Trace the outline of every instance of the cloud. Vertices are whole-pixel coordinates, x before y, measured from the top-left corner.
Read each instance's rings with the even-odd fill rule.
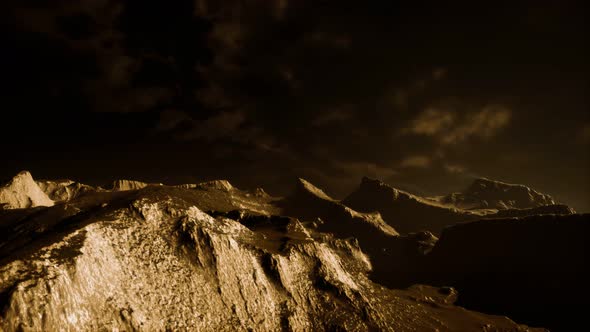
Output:
[[[446,164],[445,163],[444,168],[448,173],[455,174],[460,174],[465,172],[466,170],[466,168],[460,165],[452,164]]]
[[[237,138],[241,136],[238,132],[246,119],[246,114],[242,111],[237,110],[233,111],[222,111],[200,122],[194,120],[194,126],[189,132],[185,133],[184,138],[188,140],[192,139],[203,138],[209,141],[213,141],[222,138]]]
[[[390,177],[395,174],[397,174],[397,171],[390,167],[379,165],[375,163],[355,161],[351,162],[337,162],[333,164],[334,168],[335,168],[345,173],[347,177],[358,178],[363,176],[367,176],[379,179],[384,179]]]
[[[456,121],[456,114],[450,111],[441,110],[436,108],[428,108],[412,121],[409,127],[402,130],[402,132],[412,134],[430,136],[435,136],[447,132],[449,132]]]
[[[415,155],[404,158],[399,164],[399,168],[425,168],[429,167],[431,163],[431,159],[429,157],[421,155]]]
[[[338,123],[342,123],[353,118],[353,114],[352,110],[350,106],[344,106],[344,107],[332,109],[326,111],[320,114],[311,121],[312,126],[319,127],[331,124]]]
[[[511,118],[511,111],[502,106],[496,105],[490,105],[485,107],[480,111],[473,114],[467,114],[461,123],[441,137],[443,144],[453,144],[460,143],[472,137],[489,138],[495,135],[499,130],[508,125]]]
[[[465,142],[471,138],[476,138],[487,139],[492,137],[500,130],[508,125],[511,119],[512,113],[509,109],[501,105],[493,105],[485,105],[480,111],[460,113],[457,109],[428,108],[411,121],[409,126],[401,130],[401,135],[418,135],[427,136],[435,138],[440,145],[453,145]]]

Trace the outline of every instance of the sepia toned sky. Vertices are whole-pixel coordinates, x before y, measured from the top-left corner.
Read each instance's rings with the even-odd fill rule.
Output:
[[[29,169],[36,178],[70,178],[97,185],[121,177],[176,184],[224,177],[243,189],[260,186],[277,195],[288,192],[295,176],[304,177],[338,198],[347,195],[365,175],[378,178],[396,187],[427,195],[447,193],[464,187],[476,176],[528,185],[580,210],[590,212],[590,113],[588,107],[588,77],[587,12],[583,1],[515,1],[484,4],[476,2],[257,0],[228,1],[210,0],[85,0],[39,0],[23,2],[11,0],[2,5],[2,114],[0,178],[7,178],[22,169]]]

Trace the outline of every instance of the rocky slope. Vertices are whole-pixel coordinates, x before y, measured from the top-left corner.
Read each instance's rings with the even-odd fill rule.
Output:
[[[587,324],[585,310],[590,293],[588,283],[590,275],[587,264],[589,249],[587,238],[590,231],[590,215],[571,215],[567,216],[546,215],[521,218],[486,220],[457,225],[444,230],[440,239],[425,259],[421,277],[414,280],[433,285],[453,285],[459,292],[458,303],[470,309],[509,316],[533,326],[543,326],[555,331],[571,331],[580,330]]]
[[[547,205],[554,205],[555,202],[551,196],[540,193],[526,186],[518,184],[512,184],[481,178],[475,180],[471,185],[462,192],[450,194],[443,198],[443,202],[452,204],[463,209],[480,209],[484,208],[503,209],[521,209],[534,208]]]
[[[386,222],[403,234],[414,232],[427,231],[438,233],[446,226],[463,221],[472,220],[481,216],[471,211],[465,211],[448,206],[444,206],[417,196],[391,187],[378,180],[375,180],[364,177],[361,182],[360,187],[342,201],[343,204],[359,211],[366,212],[376,211],[380,212]]]
[[[55,204],[41,189],[33,179],[31,173],[24,171],[18,174],[7,183],[1,186],[0,187],[0,208],[7,209],[17,209],[41,206],[51,206]]]
[[[139,181],[138,181],[123,179],[119,179],[114,181],[111,187],[112,192],[113,191],[124,191],[141,189],[146,187],[150,185],[151,184]]]
[[[96,191],[101,189],[70,180],[57,180],[53,181],[45,180],[40,181],[35,181],[39,187],[49,198],[55,202],[63,202],[71,200],[85,193],[92,192]]]
[[[478,220],[484,218],[513,217],[521,217],[540,214],[574,214],[574,210],[564,205],[555,205],[553,201],[544,195],[536,196],[535,192],[523,186],[512,186],[506,191],[495,192],[494,196],[499,201],[511,202],[512,206],[523,206],[515,203],[513,191],[522,189],[534,197],[537,206],[530,208],[509,208],[505,204],[503,210],[492,209],[488,208],[476,209],[470,205],[471,209],[462,209],[453,204],[462,205],[455,201],[451,204],[443,199],[442,202],[435,199],[426,198],[411,194],[391,187],[383,182],[365,177],[361,182],[360,187],[342,201],[343,204],[361,212],[379,212],[387,223],[403,234],[428,231],[438,234],[447,226],[462,222]],[[476,181],[472,187],[478,187],[484,181]],[[541,205],[542,202],[553,205]]]
[[[228,191],[219,186],[202,186],[192,189],[163,186],[150,186],[135,190],[86,193],[56,206],[0,211],[0,329],[5,331],[184,330],[254,331],[285,330],[301,331],[368,330],[425,331],[531,331],[505,317],[488,315],[466,310],[452,305],[456,295],[452,289],[439,289],[427,286],[415,286],[405,290],[391,290],[372,281],[368,276],[377,258],[367,256],[362,245],[369,242],[351,239],[367,230],[394,241],[399,237],[376,216],[357,213],[332,200],[301,180],[298,193],[283,200],[234,189]],[[312,221],[284,215],[288,211],[323,217],[324,223],[312,225]],[[314,203],[322,211],[311,213],[298,203]],[[335,229],[339,222],[345,227],[335,235],[327,232],[321,226]],[[430,239],[423,236],[415,239],[430,248]]]

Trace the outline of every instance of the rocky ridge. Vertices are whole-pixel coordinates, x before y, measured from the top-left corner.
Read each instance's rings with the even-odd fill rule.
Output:
[[[62,202],[71,200],[85,193],[98,191],[103,189],[97,188],[77,182],[70,180],[58,180],[54,181],[46,180],[36,181],[36,182],[39,187],[49,198],[55,202]]]
[[[578,321],[574,319],[554,325],[561,317],[537,310],[529,317],[510,307],[510,293],[495,299],[482,285],[494,288],[509,287],[479,273],[490,259],[482,248],[491,252],[507,243],[508,251],[499,251],[504,263],[490,263],[495,272],[510,275],[509,268],[544,244],[543,255],[554,253],[555,262],[564,257],[563,274],[545,274],[545,270],[554,266],[539,260],[513,276],[521,287],[531,273],[538,273],[541,288],[552,282],[555,291],[544,298],[532,291],[530,300],[550,307],[552,301],[577,303],[562,285],[576,281],[584,264],[579,262],[587,250],[575,236],[585,233],[588,216],[546,216],[541,219],[492,219],[445,227],[440,240],[428,230],[401,235],[376,212],[360,212],[334,199],[307,181],[299,179],[292,194],[284,198],[272,197],[261,190],[243,191],[222,180],[177,186],[148,185],[133,189],[136,184],[118,186],[129,190],[90,191],[61,200],[54,206],[0,211],[0,330],[10,331],[75,330],[255,330],[331,331],[340,330],[428,331],[532,331],[536,329],[517,324],[505,316],[536,326],[562,328]],[[366,179],[369,194],[377,188],[383,197],[416,202],[417,212],[424,206],[453,209]],[[525,213],[554,211],[550,205],[532,209],[518,209]],[[467,308],[481,310],[498,316],[469,311],[455,305],[456,301]],[[478,262],[456,266],[452,263],[455,256],[460,260]],[[462,283],[456,275],[471,275],[470,283]],[[529,230],[531,235],[512,229],[513,225]],[[489,233],[491,243],[476,240]],[[553,247],[535,239],[552,239]],[[502,232],[515,233],[511,238],[502,237]],[[486,305],[469,300],[480,297]],[[515,301],[522,310],[528,303]]]
[[[53,206],[54,202],[46,195],[33,179],[31,174],[26,171],[22,171],[5,184],[0,187],[0,208],[7,209],[18,209],[42,206]]]
[[[29,330],[33,331],[54,330],[78,331],[107,329],[152,331],[157,330],[255,330],[259,331],[276,330],[439,330],[470,331],[489,327],[524,331],[528,330],[506,318],[465,311],[452,305],[452,299],[429,287],[407,290],[390,290],[371,281],[368,276],[372,263],[355,241],[338,239],[330,234],[308,230],[298,219],[262,216],[257,209],[232,213],[231,206],[198,191],[162,186],[149,186],[139,190],[88,194],[51,208],[17,211],[0,216],[3,234],[12,228],[13,236],[1,238],[2,255],[0,261],[0,291],[3,309],[0,324],[4,331]],[[268,202],[251,202],[251,206],[264,206]],[[211,196],[222,190],[212,189]]]
[[[477,209],[470,205],[468,209],[462,209],[456,200],[452,204],[444,199],[440,201],[421,197],[392,187],[380,181],[364,177],[359,187],[342,201],[343,204],[361,212],[379,212],[385,221],[403,234],[428,231],[438,234],[446,227],[458,223],[486,218],[513,217],[522,217],[540,214],[555,214],[566,215],[576,213],[573,209],[565,205],[558,205],[546,195],[537,193],[522,185],[509,185],[507,191],[494,192],[497,201],[517,202],[511,199],[516,196],[512,191],[522,190],[534,198],[535,206],[528,208],[508,208],[505,204],[503,209],[491,209],[486,204],[485,208]],[[483,181],[477,180],[472,187],[478,187],[485,184],[494,188],[502,188],[499,182]],[[494,182],[494,186],[488,184]],[[503,198],[504,192],[507,198]],[[548,204],[542,206],[543,202]]]
[[[524,185],[516,184],[511,184],[484,178],[475,179],[471,185],[462,192],[450,194],[443,198],[443,202],[452,204],[463,209],[474,209],[491,208],[503,210],[506,209],[525,209],[557,204],[551,196],[540,193]]]

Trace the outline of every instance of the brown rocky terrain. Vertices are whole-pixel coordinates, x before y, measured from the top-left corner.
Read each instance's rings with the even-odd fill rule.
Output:
[[[121,181],[118,190],[90,190],[74,195],[53,195],[60,198],[54,206],[0,210],[0,329],[7,331],[181,330],[264,331],[274,330],[313,331],[531,331],[536,329],[525,326],[562,328],[578,322],[574,317],[566,321],[552,311],[556,305],[548,302],[578,304],[572,284],[580,281],[586,247],[581,239],[586,230],[587,216],[553,216],[503,220],[491,219],[445,228],[440,240],[429,231],[401,235],[375,211],[361,212],[333,199],[307,181],[299,179],[292,194],[282,198],[270,196],[260,188],[251,192],[240,190],[225,180],[177,186],[135,184]],[[489,269],[514,278],[514,284],[508,285],[509,278],[495,280]],[[542,253],[529,264],[524,264],[536,251]],[[527,291],[519,295],[517,287],[523,287]],[[539,280],[526,286],[530,277]],[[498,252],[497,261],[490,254]]]
[[[521,209],[534,208],[549,205],[554,205],[555,201],[551,196],[540,193],[524,185],[504,183],[504,182],[490,180],[485,178],[480,178],[475,180],[471,185],[462,192],[450,194],[443,198],[443,202],[452,204],[464,209],[479,209],[483,208],[506,209]]]
[[[14,209],[27,208],[41,206],[51,206],[55,204],[42,190],[33,179],[30,173],[26,171],[22,171],[5,184],[0,185],[0,208],[5,209]]]
[[[438,234],[447,226],[461,222],[472,221],[484,218],[513,217],[521,217],[540,214],[571,214],[576,212],[566,205],[557,205],[549,196],[537,193],[526,186],[518,185],[508,185],[488,180],[475,180],[471,193],[477,193],[492,202],[491,196],[495,197],[495,202],[512,202],[510,206],[502,205],[503,209],[493,209],[487,205],[483,208],[475,208],[471,205],[466,210],[463,204],[458,201],[449,202],[446,198],[440,199],[421,197],[392,187],[380,181],[365,177],[358,188],[342,201],[343,204],[361,212],[379,212],[387,223],[403,234],[428,231]],[[533,207],[525,207],[524,199],[516,200],[520,194],[525,195],[530,195]],[[477,192],[474,188],[479,188],[485,184],[492,189],[488,192]]]

